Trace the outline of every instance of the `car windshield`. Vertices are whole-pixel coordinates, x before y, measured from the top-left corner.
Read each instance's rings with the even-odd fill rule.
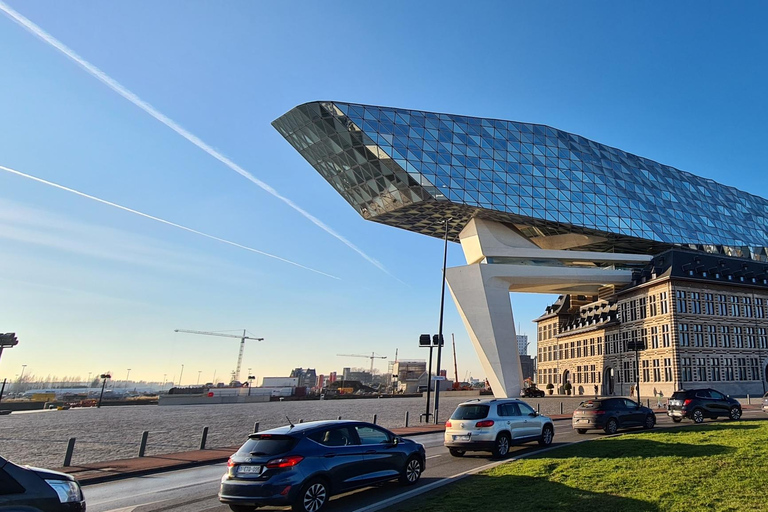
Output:
[[[677,400],[681,400],[685,399],[686,396],[686,392],[684,391],[678,391],[674,392],[671,398],[672,399]]]
[[[602,402],[593,400],[587,400],[589,401],[582,402],[579,408],[588,409],[600,409],[602,404]]]
[[[455,411],[451,417],[451,419],[462,420],[467,420],[482,419],[488,416],[489,405],[482,405],[478,404],[476,405],[460,405]]]
[[[273,435],[265,434],[263,435],[252,435],[241,447],[236,454],[241,455],[266,455],[270,456],[284,453],[292,449],[298,441],[294,437],[283,435]]]

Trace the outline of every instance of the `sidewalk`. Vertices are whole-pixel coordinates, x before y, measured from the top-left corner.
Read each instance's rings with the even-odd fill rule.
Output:
[[[237,451],[240,446],[228,447],[166,454],[154,456],[101,462],[59,468],[55,470],[67,473],[75,477],[82,485],[86,485],[168,471],[194,467],[202,465],[226,462],[231,454]],[[415,436],[443,432],[445,428],[444,424],[425,424],[412,427],[389,429],[399,436]]]

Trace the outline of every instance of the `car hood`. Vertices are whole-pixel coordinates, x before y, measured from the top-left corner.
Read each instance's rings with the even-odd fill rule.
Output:
[[[33,472],[43,479],[54,480],[59,480],[76,481],[76,479],[70,475],[65,473],[46,469],[29,466],[23,466],[27,469]]]

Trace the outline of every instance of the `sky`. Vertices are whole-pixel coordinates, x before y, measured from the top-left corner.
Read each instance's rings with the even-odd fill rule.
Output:
[[[312,367],[325,374],[347,367],[369,367],[369,359],[336,354],[378,354],[375,366],[383,373],[397,352],[400,359],[427,359],[428,353],[418,347],[418,335],[438,331],[443,241],[363,220],[269,124],[299,103],[316,100],[334,100],[545,124],[768,198],[768,163],[762,155],[768,133],[768,39],[764,34],[768,5],[761,2],[460,2],[244,1],[71,2],[2,0],[2,10],[14,9],[107,76],[101,79],[4,14],[0,19],[0,332],[16,332],[21,343],[0,357],[0,378],[94,375],[108,371],[117,379],[194,383],[228,379],[238,356],[238,339],[177,333],[176,328],[235,334],[243,329],[265,341],[247,341],[241,375],[285,376],[295,367]],[[459,379],[485,377],[454,304],[446,300],[444,333],[455,336]],[[535,343],[535,319],[556,296],[511,294],[516,324]],[[448,266],[465,264],[459,244],[449,244]],[[104,83],[110,79],[145,103],[143,109]],[[448,344],[442,361],[452,379],[452,352]]]

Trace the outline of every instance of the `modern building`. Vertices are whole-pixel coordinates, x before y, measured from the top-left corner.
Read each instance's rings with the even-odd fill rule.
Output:
[[[461,243],[468,265],[447,269],[446,278],[457,307],[496,396],[518,396],[522,378],[509,292],[554,293],[578,297],[596,297],[601,289],[617,293],[632,282],[633,271],[645,268],[653,256],[673,248],[686,248],[699,253],[735,257],[764,264],[768,259],[768,200],[747,193],[576,135],[543,125],[329,101],[300,104],[272,124],[363,218],[408,230]]]
[[[427,372],[427,363],[423,360],[399,360],[394,362],[393,369],[393,379],[396,390],[400,393],[416,393],[418,390],[420,377]]]
[[[529,344],[528,339],[528,334],[517,334],[516,336],[518,347],[518,352],[520,356],[529,355],[527,354]]]

